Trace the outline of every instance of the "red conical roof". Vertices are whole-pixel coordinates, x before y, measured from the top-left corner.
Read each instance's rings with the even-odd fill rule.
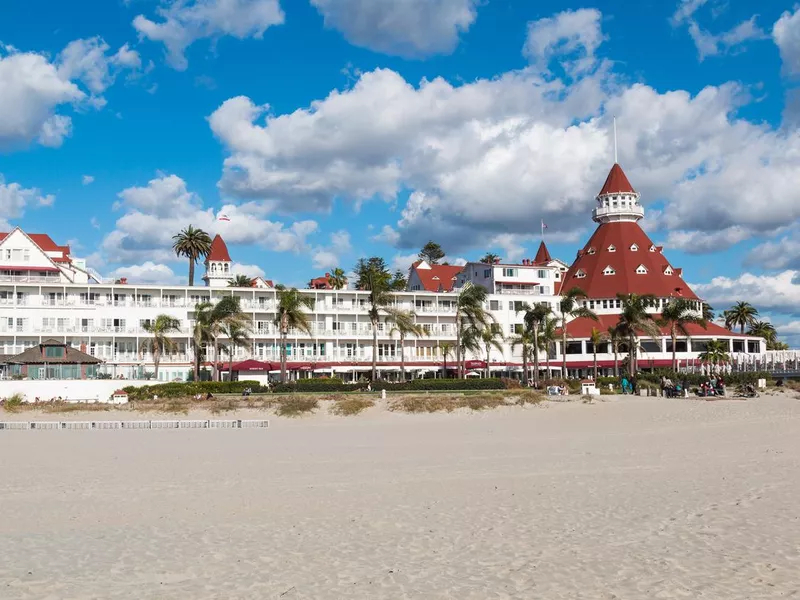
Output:
[[[551,256],[543,240],[540,245],[534,259],[534,264],[546,264],[552,261]]]
[[[209,261],[223,261],[232,262],[226,245],[221,236],[217,234],[212,241],[211,248],[206,260]]]
[[[563,278],[562,292],[576,287],[583,290],[590,299],[613,299],[618,293],[627,294],[634,293],[638,295],[652,294],[659,298],[678,297],[694,300],[699,299],[681,277],[681,270],[672,267],[661,251],[661,247],[655,247],[647,235],[636,222],[614,221],[599,226]]]
[[[612,167],[602,188],[598,195],[601,195],[617,193],[636,193],[619,164],[615,163]]]

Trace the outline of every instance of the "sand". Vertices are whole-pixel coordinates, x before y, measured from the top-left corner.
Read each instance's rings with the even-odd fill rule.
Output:
[[[299,419],[273,419],[270,430],[212,431],[0,431],[0,597],[4,599],[173,598],[267,599],[536,598],[634,599],[655,598],[755,599],[800,596],[800,400],[780,395],[750,401],[705,401],[628,398],[588,405],[579,403],[429,415],[393,414],[378,406],[357,417],[312,416]],[[88,418],[119,418],[115,413],[92,413]]]

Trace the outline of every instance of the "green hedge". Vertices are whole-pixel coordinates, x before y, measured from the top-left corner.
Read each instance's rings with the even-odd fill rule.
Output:
[[[417,379],[402,383],[395,383],[382,381],[374,382],[371,386],[371,391],[438,391],[495,390],[507,388],[502,379],[493,378],[491,379]],[[369,383],[365,381],[352,384],[347,384],[335,379],[317,379],[315,380],[301,380],[272,386],[272,390],[276,393],[335,392],[365,391]],[[302,383],[306,381],[314,381],[314,384]]]
[[[254,393],[262,391],[259,383],[255,381],[215,382],[202,381],[200,382],[174,382],[137,387],[132,385],[122,389],[128,393],[129,400],[139,400],[152,399],[155,394],[160,398],[190,397],[199,394],[206,396],[209,392],[213,395],[220,394],[240,394],[249,387]]]

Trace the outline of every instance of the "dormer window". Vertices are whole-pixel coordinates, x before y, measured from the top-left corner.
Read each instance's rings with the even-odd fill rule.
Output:
[[[641,274],[639,275],[646,274],[648,272],[645,266],[643,265],[639,265],[636,270],[636,274]]]
[[[668,266],[664,269],[664,274],[667,275],[672,275],[673,273],[672,267]]]
[[[596,252],[595,248],[593,247],[591,247],[587,249],[587,254],[594,255]]]
[[[603,271],[603,275],[613,275],[615,274],[615,270],[609,265]]]
[[[650,252],[657,252],[657,249],[655,245],[651,245],[649,249]]]
[[[631,245],[630,248],[631,251],[638,251],[639,248],[637,244],[636,245],[635,243]]]
[[[586,274],[584,270],[580,269],[576,272],[575,278],[576,276],[576,279],[582,279],[586,277]]]
[[[616,250],[615,246],[613,245],[609,245],[607,249],[609,253],[610,252],[615,252]]]

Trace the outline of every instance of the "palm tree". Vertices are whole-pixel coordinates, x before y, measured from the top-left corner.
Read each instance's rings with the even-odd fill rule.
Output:
[[[620,335],[628,341],[629,358],[628,363],[629,373],[632,378],[637,373],[637,354],[638,348],[637,337],[640,332],[655,340],[660,336],[661,332],[652,314],[648,313],[648,308],[656,307],[656,299],[654,295],[618,294],[617,298],[621,301],[621,312],[617,327]]]
[[[475,326],[465,322],[461,327],[457,335],[460,345],[457,350],[461,357],[461,361],[458,368],[463,372],[462,378],[466,376],[465,359],[468,351],[474,354],[481,352],[482,334],[482,330]]]
[[[743,335],[746,327],[753,325],[756,321],[758,314],[758,310],[749,303],[739,301],[731,309],[724,311],[723,315],[725,320],[725,327],[732,330],[736,326],[740,327],[740,331]]]
[[[589,339],[592,344],[593,350],[593,376],[595,381],[597,381],[598,375],[597,352],[597,348],[606,338],[605,333],[593,327],[590,333]]]
[[[539,376],[539,340],[538,340],[540,329],[542,325],[551,313],[551,309],[549,304],[539,303],[532,308],[526,310],[524,320],[526,328],[532,331],[533,337],[534,380],[534,385],[538,388]]]
[[[345,271],[341,268],[337,267],[329,274],[328,279],[328,283],[332,289],[337,290],[342,290],[347,286],[348,280],[346,276]]]
[[[207,330],[207,335],[213,344],[214,350],[214,364],[213,371],[215,381],[221,380],[218,364],[219,360],[219,339],[225,332],[228,328],[235,327],[249,331],[253,325],[251,319],[247,314],[242,311],[240,304],[240,298],[235,296],[224,296],[214,305],[210,312]]]
[[[577,318],[587,318],[597,321],[598,317],[593,311],[579,304],[578,302],[588,297],[582,288],[574,287],[561,294],[559,304],[559,310],[561,315],[562,343],[562,377],[567,378],[567,360],[566,356],[567,346],[567,321]]]
[[[691,302],[683,298],[674,298],[663,308],[661,316],[657,321],[658,326],[668,328],[672,344],[672,369],[677,372],[677,339],[678,333],[690,340],[690,334],[686,325],[695,324],[707,329],[707,323],[703,317],[698,317],[695,313]]]
[[[195,315],[192,336],[192,343],[194,355],[194,381],[200,381],[200,366],[205,354],[205,346],[211,341],[212,313],[214,305],[209,302],[203,302],[196,305],[194,311]]]
[[[430,334],[422,325],[415,322],[416,314],[412,311],[404,311],[396,309],[386,309],[387,314],[386,321],[392,325],[389,334],[390,338],[395,333],[399,334],[400,346],[401,370],[401,380],[405,382],[405,366],[404,343],[407,335],[411,335],[417,338]]]
[[[201,229],[195,229],[191,224],[173,237],[174,242],[173,249],[178,257],[186,257],[189,261],[189,286],[193,286],[194,278],[195,265],[201,258],[205,258],[210,253],[212,241],[208,233]]]
[[[250,324],[246,326],[242,323],[238,322],[224,323],[221,329],[222,334],[229,339],[229,381],[232,381],[233,365],[234,356],[237,348],[245,345],[251,340],[250,335],[252,331]]]
[[[555,344],[559,337],[558,331],[559,319],[554,315],[548,314],[541,322],[537,331],[537,342],[536,351],[544,353],[548,358],[551,349]]]
[[[149,351],[152,353],[154,366],[154,378],[158,379],[159,366],[161,357],[163,353],[171,351],[175,347],[175,343],[168,334],[180,331],[180,321],[172,316],[164,314],[156,315],[154,320],[150,321],[146,321],[142,324],[142,328],[153,337],[141,341],[141,352]]]
[[[490,378],[490,365],[489,367],[491,350],[494,348],[502,354],[503,350],[502,342],[504,338],[500,329],[496,324],[492,323],[487,327],[486,327],[481,330],[481,340],[484,346],[486,353],[486,379]]]
[[[619,347],[622,337],[617,327],[618,326],[610,326],[606,332],[606,338],[611,344],[614,356],[614,376],[619,377],[618,359]]]
[[[297,329],[311,336],[311,325],[308,314],[303,309],[314,310],[314,298],[301,293],[295,288],[288,289],[279,283],[276,287],[278,300],[274,325],[279,328],[280,336],[280,355],[281,383],[285,383],[286,377],[287,349],[288,345],[287,338],[290,329]]]
[[[709,322],[715,320],[715,313],[714,308],[707,303],[703,302],[702,305],[702,316],[705,321]]]
[[[369,304],[368,313],[372,327],[373,337],[372,360],[372,373],[371,377],[373,382],[377,381],[377,357],[378,351],[377,344],[378,328],[381,311],[391,304],[392,298],[390,291],[391,283],[391,276],[382,258],[374,257],[369,259],[360,259],[356,265],[355,272],[358,278],[357,283],[358,288],[369,292],[368,299]]]
[[[501,257],[499,255],[489,252],[479,259],[479,262],[487,264],[494,264],[497,262],[501,261]]]
[[[447,360],[448,356],[452,353],[454,349],[453,344],[448,342],[444,342],[438,345],[443,357],[443,364],[444,378],[447,378]]]
[[[238,274],[228,281],[228,287],[249,288],[253,287],[254,279],[242,274]]]
[[[726,343],[715,339],[707,341],[706,350],[699,355],[700,360],[714,367],[726,363],[730,361],[730,357],[727,352],[728,348]]]
[[[494,318],[485,310],[484,305],[487,294],[485,288],[473,285],[470,281],[466,283],[459,291],[455,301],[456,346],[457,374],[459,378],[464,376],[463,362],[464,354],[462,350],[467,347],[461,337],[469,328],[479,331],[494,322]]]
[[[777,332],[774,326],[769,321],[754,321],[749,327],[747,333],[749,335],[765,339],[767,343],[767,349],[773,349],[772,347],[777,341]]]
[[[527,387],[528,383],[528,361],[531,354],[536,355],[534,336],[534,332],[527,327],[522,327],[521,331],[509,340],[512,350],[518,346],[522,347],[522,366],[523,370],[522,377],[522,384]]]

